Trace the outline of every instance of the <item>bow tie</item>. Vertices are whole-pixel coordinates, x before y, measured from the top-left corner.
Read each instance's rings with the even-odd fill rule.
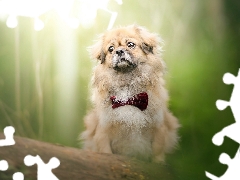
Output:
[[[121,106],[130,105],[132,105],[139,108],[142,111],[146,109],[148,105],[148,94],[145,92],[141,93],[140,93],[136,95],[135,95],[127,100],[120,100],[122,99],[117,100],[116,97],[117,96],[111,96],[110,99],[112,102],[112,107],[113,109],[117,108]]]

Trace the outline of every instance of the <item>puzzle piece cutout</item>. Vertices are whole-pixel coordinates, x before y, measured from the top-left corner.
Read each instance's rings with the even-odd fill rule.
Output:
[[[240,127],[240,113],[239,109],[240,105],[240,71],[239,69],[238,76],[236,77],[229,73],[224,74],[223,79],[224,83],[229,84],[234,84],[234,88],[232,92],[232,95],[229,102],[224,101],[222,100],[218,100],[216,103],[217,108],[220,110],[224,110],[227,106],[231,106],[232,111],[236,122],[226,127],[215,135],[212,140],[214,144],[219,146],[222,145],[224,138],[224,136],[227,136],[240,144],[240,137],[238,133],[239,133]]]
[[[239,99],[240,97],[240,70],[239,68],[238,76],[235,77],[235,76],[229,73],[224,74],[223,78],[223,82],[226,84],[234,84],[234,89],[233,89],[231,97],[229,102],[222,100],[218,100],[216,103],[217,106],[219,110],[224,110],[227,106],[231,106],[232,111],[234,115],[235,120],[239,122],[240,124],[240,113],[239,109],[240,103]]]
[[[0,142],[0,146],[10,146],[15,144],[15,142],[13,138],[13,133],[14,135],[15,130],[12,126],[8,126],[4,128],[4,131],[5,139],[1,139]],[[5,160],[1,160],[0,163],[0,171],[6,171],[9,167],[8,162]],[[22,173],[18,172],[13,175],[13,180],[23,180],[23,175]],[[22,174],[22,176],[20,175]]]
[[[24,176],[21,172],[17,172],[13,174],[13,180],[24,180]]]
[[[58,180],[58,178],[53,174],[51,170],[58,167],[60,165],[60,161],[56,158],[55,157],[51,158],[47,164],[45,164],[41,158],[38,155],[36,156],[27,155],[24,159],[24,161],[25,165],[30,166],[37,164],[38,166],[38,170],[37,174],[38,180]]]
[[[3,146],[10,146],[15,144],[14,138],[13,138],[15,130],[12,126],[8,126],[4,128],[4,131],[5,139],[1,139],[0,142],[0,147]]]
[[[225,173],[225,174],[220,177],[217,177],[211,174],[212,173],[205,172],[207,177],[213,180],[239,180],[240,178],[240,148],[239,148],[234,158],[232,160],[226,153],[222,153],[219,158],[219,160],[222,164],[226,164],[228,165],[228,169]]]
[[[38,155],[36,157],[29,155],[27,155],[24,159],[24,161],[25,165],[30,166],[37,164],[38,166],[37,179],[40,180],[46,180],[44,179],[53,180],[58,180],[58,178],[50,171],[53,169],[59,166],[60,165],[60,161],[56,158],[54,157],[50,159],[49,163],[45,164],[42,160]],[[6,171],[9,167],[8,162],[4,160],[1,160],[0,163],[0,171]],[[24,176],[21,172],[17,172],[13,174],[13,180],[24,180]]]
[[[0,163],[0,171],[6,171],[7,170],[9,166],[8,167],[8,162],[5,160],[1,160]]]
[[[8,162],[5,160],[1,160],[0,163],[0,171],[6,171],[9,167]],[[24,177],[22,173],[21,172],[17,172],[13,174],[13,180],[24,180]]]
[[[36,156],[27,155],[24,159],[24,161],[25,165],[30,166],[37,164],[38,166],[37,179],[40,180],[46,180],[44,179],[51,180],[58,180],[58,178],[53,174],[51,170],[58,167],[60,165],[60,161],[56,158],[55,157],[51,158],[49,162],[46,165],[38,155]],[[10,146],[15,144],[14,135],[15,130],[12,126],[8,126],[4,128],[4,131],[5,139],[1,139],[0,142],[0,147],[3,146]],[[6,171],[9,167],[8,162],[5,160],[0,160],[0,171]],[[13,180],[24,180],[24,176],[23,173],[19,172],[17,172],[12,175]]]
[[[230,106],[236,122],[224,128],[213,136],[212,141],[215,145],[219,146],[223,144],[224,138],[226,136],[239,143],[240,145],[240,134],[239,136],[240,128],[240,113],[239,109],[240,105],[240,70],[239,68],[238,76],[235,77],[235,76],[229,73],[225,73],[223,77],[223,82],[226,84],[234,84],[234,88],[229,102],[222,100],[218,100],[216,101],[216,105],[219,110],[223,110],[228,106]],[[226,172],[221,177],[217,177],[206,171],[205,173],[207,177],[213,180],[239,180],[240,178],[240,173],[239,169],[240,165],[240,148],[239,148],[234,158],[232,160],[226,153],[222,153],[219,158],[219,161],[223,164],[227,164],[228,168]]]

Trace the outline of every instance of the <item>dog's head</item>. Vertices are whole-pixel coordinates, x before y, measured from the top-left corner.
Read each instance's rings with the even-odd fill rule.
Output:
[[[118,72],[126,73],[132,71],[140,65],[149,64],[159,67],[163,70],[165,66],[163,62],[160,58],[161,48],[161,40],[156,34],[148,32],[147,30],[141,27],[134,25],[130,25],[132,26],[123,27],[112,30],[105,33],[100,37],[99,41],[90,48],[91,57],[100,60],[101,64],[108,67],[113,69]]]

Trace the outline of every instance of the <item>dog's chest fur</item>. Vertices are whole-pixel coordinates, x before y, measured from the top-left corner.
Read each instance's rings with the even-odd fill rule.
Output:
[[[149,82],[149,79],[143,78],[145,76],[139,76],[141,77],[135,75],[131,77],[127,76],[122,76],[123,82],[119,81],[121,77],[113,77],[112,84],[108,85],[109,89],[108,93],[103,98],[102,110],[100,112],[100,122],[104,124],[116,124],[120,123],[124,126],[133,127],[139,130],[144,127],[149,127],[154,126],[155,123],[162,120],[162,112],[160,107],[162,103],[160,99],[154,95],[153,90],[156,86],[150,87],[151,82]],[[115,109],[112,108],[112,103],[109,97],[115,96],[117,101],[118,100],[125,102],[129,99],[138,94],[144,92],[148,93],[148,105],[146,109],[142,111],[136,107],[131,105],[127,105],[119,107]],[[98,97],[100,96],[95,96]]]
[[[139,158],[137,159],[149,160],[149,159],[152,155],[152,144],[151,146],[153,135],[153,128],[145,127],[139,129],[135,127],[126,127],[125,125],[117,124],[119,125],[116,124],[112,126],[110,144],[113,153],[126,155],[127,156],[133,156]]]
[[[158,98],[160,91],[164,91],[162,94],[165,93],[164,88],[159,88],[159,77],[156,73],[154,77],[149,67],[144,67],[148,69],[135,69],[132,73],[122,74],[118,74],[107,72],[105,73],[111,73],[104,77],[96,77],[94,81],[97,89],[94,96],[99,103],[97,107],[101,107],[98,112],[100,125],[107,128],[108,136],[110,139],[110,145],[113,153],[137,157],[141,159],[149,159],[152,155],[152,146],[153,136],[156,125],[162,123],[163,119],[162,98]],[[115,96],[117,100],[126,101],[133,96],[142,92],[146,92],[148,95],[148,107],[143,111],[136,107],[131,105],[126,105],[113,109],[110,97]],[[108,86],[108,89],[103,89],[104,93],[100,94],[101,90],[98,88],[103,88]]]
[[[148,93],[149,99],[149,103],[147,109],[142,111],[138,108],[131,105],[127,105],[123,106],[113,109],[109,103],[102,112],[100,122],[108,126],[110,125],[109,131],[109,135],[111,143],[110,143],[113,153],[126,155],[129,156],[134,156],[146,160],[152,156],[152,149],[151,145],[153,137],[154,129],[157,123],[161,123],[163,118],[163,112],[158,108],[162,102],[157,100],[154,96],[151,91],[148,91],[143,87],[134,88],[130,86],[125,86],[117,89],[119,90],[114,92],[114,94],[110,93],[109,96],[115,95],[117,99],[121,99],[123,101],[127,101],[131,97],[137,93],[145,91]],[[156,106],[157,103],[159,106]]]

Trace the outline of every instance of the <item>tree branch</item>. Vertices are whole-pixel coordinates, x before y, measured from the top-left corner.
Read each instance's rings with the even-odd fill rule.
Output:
[[[61,146],[20,137],[15,136],[16,145],[0,147],[0,160],[6,160],[10,166],[8,170],[4,171],[0,171],[0,180],[12,180],[12,175],[16,172],[23,172],[25,180],[37,180],[37,165],[29,167],[25,165],[23,161],[26,155],[30,155],[34,156],[39,155],[45,163],[48,163],[51,158],[56,156],[60,161],[60,166],[52,171],[58,179],[63,180],[116,180],[120,179],[143,180],[170,180],[174,179],[171,169],[165,165],[143,162],[130,158],[112,154],[103,154],[86,151],[79,149]],[[5,139],[4,135],[0,132],[0,139]]]

